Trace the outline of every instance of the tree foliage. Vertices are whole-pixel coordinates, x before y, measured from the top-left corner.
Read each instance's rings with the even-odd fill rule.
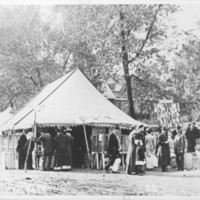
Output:
[[[79,67],[89,78],[96,87],[100,89],[102,83],[106,81],[109,77],[128,77],[130,81],[130,86],[133,96],[134,102],[141,105],[149,100],[155,100],[169,95],[181,96],[183,88],[180,84],[175,87],[175,78],[184,82],[185,71],[182,75],[178,75],[178,66],[182,66],[181,62],[185,63],[186,56],[186,51],[190,54],[192,50],[187,50],[185,45],[185,59],[176,60],[176,66],[170,76],[169,60],[165,51],[174,51],[175,47],[172,47],[165,42],[169,40],[169,29],[174,28],[167,25],[170,15],[176,11],[177,7],[173,5],[167,5],[140,4],[136,5],[111,5],[107,6],[101,5],[69,5],[42,7],[44,6],[4,6],[0,7],[0,14],[1,18],[0,29],[0,77],[0,105],[2,110],[10,104],[18,108],[26,102],[46,85],[64,74],[75,67]],[[178,87],[180,87],[180,93],[177,93]],[[124,69],[124,60],[127,65]],[[187,48],[191,47],[188,42]],[[126,59],[123,58],[126,52]]]

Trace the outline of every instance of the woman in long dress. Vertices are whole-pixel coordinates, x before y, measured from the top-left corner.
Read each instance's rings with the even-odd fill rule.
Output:
[[[133,171],[134,173],[135,171],[135,166],[136,154],[136,150],[135,139],[134,137],[136,133],[136,132],[135,128],[134,131],[133,129],[129,135],[129,145],[127,154],[126,163],[126,169],[127,173],[131,175]]]
[[[71,170],[72,166],[72,152],[73,138],[69,132],[67,132],[66,135],[67,150],[66,155],[67,153],[67,161],[66,166],[67,164],[67,170]],[[67,131],[71,131],[72,130],[68,128]]]
[[[144,126],[142,125],[141,125],[136,129],[132,130],[132,131],[129,136],[129,146],[127,154],[126,163],[126,169],[127,173],[131,175],[133,173],[131,172],[136,172],[136,174],[138,173],[138,169],[141,167],[136,166],[136,161],[142,161],[144,160],[144,156],[143,139],[144,139],[143,130]],[[140,137],[141,136],[143,137]],[[140,145],[141,144],[143,145]]]
[[[136,166],[135,168],[136,174],[141,175],[143,175],[145,172],[144,166],[145,164],[145,154],[144,137],[144,132],[143,128],[145,127],[141,126],[140,126],[136,134],[135,135],[136,152],[136,160],[135,164]]]
[[[154,137],[151,133],[151,129],[149,127],[146,132],[147,132],[147,135],[145,137],[146,155],[146,168],[149,169],[154,169],[155,154],[156,144],[156,140],[155,135]]]

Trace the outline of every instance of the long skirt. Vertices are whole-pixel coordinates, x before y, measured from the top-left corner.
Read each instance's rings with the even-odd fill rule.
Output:
[[[170,151],[169,146],[167,143],[166,145],[160,146],[159,159],[159,163],[160,165],[165,167],[166,166],[170,166]]]
[[[126,161],[126,170],[128,173],[135,172],[135,168],[136,156],[136,149],[134,144],[130,144],[128,149]]]
[[[67,160],[66,149],[58,149],[56,150],[55,163],[55,168],[53,169],[57,170],[61,170],[66,169],[67,164]]]
[[[66,167],[67,169],[71,169],[72,165],[72,151],[70,145],[68,148],[67,146],[66,157]]]
[[[25,162],[26,158],[26,151],[22,149],[23,150],[19,150],[18,153],[18,168],[20,169],[24,169]]]
[[[146,148],[146,168],[149,169],[154,169],[155,156],[153,152],[154,152],[152,149],[148,148]]]
[[[187,146],[188,144],[187,151],[188,152],[195,152],[195,146],[196,144],[195,140],[187,140]]]

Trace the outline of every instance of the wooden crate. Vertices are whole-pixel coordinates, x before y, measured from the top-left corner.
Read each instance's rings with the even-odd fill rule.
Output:
[[[1,169],[17,169],[17,163],[18,165],[16,153],[10,152],[3,152],[1,155],[1,162],[2,160],[1,165]]]
[[[92,152],[103,152],[107,151],[108,135],[107,133],[106,135],[106,128],[93,128],[92,130],[92,134],[91,139],[92,143],[91,148]]]
[[[92,135],[92,152],[103,152],[107,151],[108,135],[106,134],[100,134],[98,135]]]
[[[192,158],[193,166],[193,170],[199,170],[200,168],[200,158],[198,157],[194,157]]]

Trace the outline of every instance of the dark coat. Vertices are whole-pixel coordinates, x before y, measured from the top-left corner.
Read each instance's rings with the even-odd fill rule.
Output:
[[[172,133],[172,137],[173,141],[176,135],[177,135],[177,131],[175,130],[173,130]]]
[[[23,133],[22,133],[19,138],[16,150],[18,153],[18,167],[19,169],[23,169],[24,167],[26,156],[26,149],[25,151],[24,147],[27,141],[26,135]]]
[[[56,167],[68,166],[67,165],[67,136],[64,134],[62,133],[58,135],[54,138],[54,147],[56,151],[55,162]]]
[[[158,146],[162,147],[161,148],[160,155],[159,154],[160,162],[161,166],[166,166],[170,165],[170,151],[169,144],[164,142],[167,142],[167,136],[163,133],[159,135],[158,142]]]
[[[109,138],[108,142],[108,146],[107,153],[108,153],[110,157],[115,158],[117,158],[119,155],[119,143],[117,137],[114,133],[112,133]]]
[[[49,154],[53,152],[53,141],[50,134],[49,133],[45,133],[45,134],[40,136],[36,141],[36,143],[38,143],[42,142],[44,150],[44,154]]]
[[[193,140],[194,139],[195,141],[195,137],[191,134],[192,132],[191,127],[188,127],[185,134],[187,140]]]
[[[144,161],[145,157],[145,153],[144,155],[145,149],[145,138],[143,133],[141,132],[137,133],[135,135],[135,140],[139,140],[142,141],[142,145],[141,146],[137,144],[136,143],[136,148],[139,147],[138,151],[135,153],[139,154],[135,156],[138,157],[139,162],[140,161]]]
[[[190,152],[195,152],[195,147],[196,143],[195,139],[196,141],[196,134],[195,136],[196,132],[195,128],[192,132],[192,129],[189,127],[188,127],[185,134],[188,144],[187,147],[187,151]]]
[[[27,141],[26,135],[23,133],[22,133],[19,138],[18,143],[16,150],[18,153],[20,150],[24,150],[24,147]]]
[[[72,166],[72,147],[74,139],[71,135],[67,134],[66,133],[66,137],[67,151],[66,152],[67,156],[66,154],[67,158],[67,166]]]
[[[196,136],[195,137],[195,139],[199,139],[200,138],[199,129],[198,131],[197,127],[194,126],[191,131],[192,135]]]

